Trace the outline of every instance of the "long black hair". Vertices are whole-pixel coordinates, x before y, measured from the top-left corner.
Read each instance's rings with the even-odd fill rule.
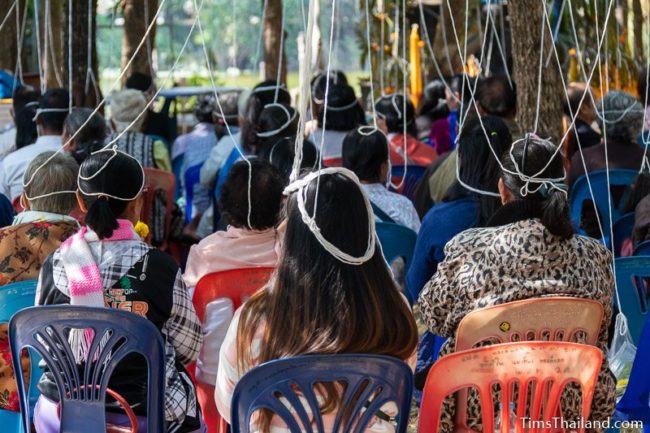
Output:
[[[342,165],[356,174],[361,181],[376,182],[382,182],[381,175],[381,171],[382,165],[387,164],[389,155],[387,137],[380,131],[376,130],[369,134],[359,132],[358,130],[354,130],[347,134],[343,141],[342,148]]]
[[[381,97],[376,103],[375,106],[376,113],[384,118],[389,133],[394,133],[401,134],[404,130],[404,125],[406,122],[406,132],[413,137],[417,137],[417,132],[415,120],[415,110],[411,101],[407,98],[405,99],[403,94],[392,94]],[[404,113],[404,104],[406,101],[406,110]]]
[[[123,214],[130,200],[121,200],[98,194],[108,194],[118,197],[135,199],[143,184],[144,172],[139,163],[133,158],[120,152],[115,155],[109,151],[96,153],[87,157],[81,165],[79,172],[79,191],[88,211],[85,219],[86,225],[96,232],[100,239],[111,237],[114,230],[119,227],[117,219]],[[96,175],[91,180],[82,179]]]
[[[361,125],[365,125],[365,114],[362,107],[358,101],[353,88],[346,84],[336,84],[329,87],[327,95],[327,111],[324,103],[319,109],[318,114],[318,123],[321,128],[325,125],[325,130],[339,131],[346,132],[354,129]]]
[[[542,212],[541,222],[550,233],[567,240],[572,237],[574,232],[569,213],[569,206],[566,193],[561,190],[564,186],[551,187],[547,184],[529,183],[530,189],[534,190],[539,187],[538,191],[522,195],[521,190],[525,185],[525,181],[518,176],[508,172],[520,172],[526,176],[535,176],[540,179],[564,179],[565,175],[562,155],[551,142],[529,135],[521,142],[514,145],[511,151],[513,158],[508,154],[501,159],[505,170],[502,175],[503,181],[506,187],[516,200],[530,200],[539,202]]]
[[[260,115],[265,106],[274,102],[289,105],[291,101],[290,93],[284,87],[280,87],[275,80],[266,80],[254,87],[249,96],[244,113],[242,113],[243,121],[241,125],[241,142],[242,146],[246,152],[252,153],[251,147],[256,141],[256,126]]]
[[[289,136],[291,137],[276,138],[274,143],[269,142],[267,146],[263,150],[260,157],[268,161],[282,173],[286,183],[288,183],[293,166],[295,155],[295,148],[296,136]],[[318,166],[318,151],[316,145],[306,138],[303,142],[301,166],[300,167],[301,172],[310,171],[314,169]]]
[[[107,128],[106,121],[100,113],[93,113],[93,109],[82,107],[80,108],[73,108],[66,118],[64,124],[64,132],[71,137],[75,135],[74,142],[75,146],[72,155],[79,164],[80,164],[93,152],[102,148],[107,135]]]
[[[287,104],[273,104],[267,106],[263,109],[255,126],[256,133],[254,141],[248,144],[252,154],[258,155],[265,152],[266,149],[276,143],[278,139],[282,137],[293,136],[297,135],[299,116],[295,109]]]

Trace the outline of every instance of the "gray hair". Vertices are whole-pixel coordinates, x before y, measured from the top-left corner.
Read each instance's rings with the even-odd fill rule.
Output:
[[[610,91],[604,97],[601,104],[598,104],[599,118],[598,122],[607,139],[619,142],[634,142],[642,131],[643,126],[644,112],[643,108],[636,98],[629,94],[621,91]]]
[[[28,197],[35,197],[59,191],[77,191],[77,178],[79,167],[74,158],[67,154],[57,154],[53,157],[54,152],[44,152],[35,157],[26,169],[23,180],[33,179],[31,183],[25,187],[25,192]],[[67,193],[29,200],[31,210],[67,215],[74,210],[77,204],[76,195],[71,193]],[[35,176],[35,172],[39,166],[43,166]],[[53,158],[46,163],[49,157]]]
[[[137,90],[131,89],[126,89],[122,91],[112,93],[110,101],[111,115],[112,120],[118,133],[123,131],[146,109],[147,101],[143,93]],[[131,130],[135,132],[140,132],[145,118],[143,114],[132,127]]]

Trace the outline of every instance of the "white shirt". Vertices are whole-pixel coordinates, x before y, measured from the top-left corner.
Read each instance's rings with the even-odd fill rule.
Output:
[[[13,124],[0,131],[0,161],[4,160],[4,157],[15,150],[15,147],[17,131],[15,126]]]
[[[23,176],[28,166],[35,157],[44,152],[58,150],[62,144],[61,136],[48,135],[39,137],[34,144],[29,145],[15,151],[6,156],[0,163],[0,192],[12,200],[23,192]]]
[[[405,196],[390,191],[383,185],[378,182],[373,184],[362,184],[365,190],[371,203],[378,207],[398,224],[404,226],[413,230],[417,233],[420,227],[420,219],[411,201]],[[377,221],[382,221],[377,217],[375,217]]]
[[[321,141],[323,141],[323,146],[321,156],[324,160],[337,158],[341,158],[343,140],[350,131],[343,131],[323,130],[319,128],[310,135],[309,138],[320,151]]]
[[[207,188],[212,188],[217,178],[217,174],[225,162],[236,145],[239,145],[241,140],[241,132],[236,132],[231,136],[227,134],[220,139],[216,145],[212,148],[209,156],[201,169],[200,178],[200,183]]]

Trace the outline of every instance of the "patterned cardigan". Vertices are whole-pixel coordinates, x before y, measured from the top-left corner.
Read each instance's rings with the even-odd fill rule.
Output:
[[[592,404],[591,419],[603,420],[612,415],[615,405],[615,382],[607,361],[608,328],[612,317],[612,296],[614,284],[610,266],[612,259],[610,252],[594,240],[578,235],[566,241],[553,235],[536,218],[526,218],[500,227],[469,229],[456,236],[445,247],[445,260],[439,264],[437,272],[426,285],[419,298],[424,321],[433,334],[450,338],[440,351],[441,357],[454,351],[455,343],[455,332],[462,318],[473,310],[518,300],[546,296],[561,295],[595,299],[603,304],[604,316],[597,343],[604,355],[601,370]],[[580,416],[579,405],[579,390],[574,388],[566,390],[561,401],[565,419],[576,419]],[[468,422],[471,429],[480,431],[480,405],[476,394],[470,393]],[[453,431],[454,400],[448,397],[444,408],[441,431]],[[496,214],[517,213],[512,206],[506,205]]]
[[[37,278],[44,261],[65,240],[77,231],[78,227],[74,222],[30,222],[0,229],[0,286]],[[11,364],[11,356],[8,343],[7,324],[3,322],[0,326],[0,409],[19,411],[18,398],[14,373]],[[23,361],[23,371],[29,371],[29,361],[27,357]]]

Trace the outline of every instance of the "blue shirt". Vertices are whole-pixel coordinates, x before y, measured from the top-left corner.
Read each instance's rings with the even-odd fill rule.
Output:
[[[10,200],[5,197],[4,195],[0,194],[0,228],[12,225],[12,222],[15,214],[13,206]]]
[[[425,285],[436,272],[438,264],[444,260],[444,245],[459,233],[476,225],[478,220],[479,202],[473,198],[464,198],[448,202],[443,202],[433,206],[424,217],[417,238],[413,259],[406,277],[406,291],[412,302],[417,301],[419,294]]]

